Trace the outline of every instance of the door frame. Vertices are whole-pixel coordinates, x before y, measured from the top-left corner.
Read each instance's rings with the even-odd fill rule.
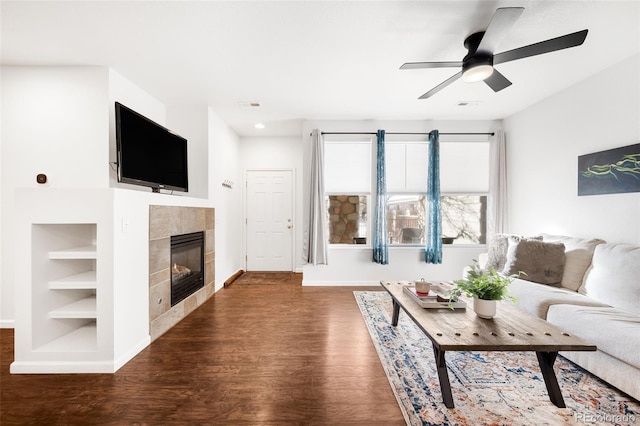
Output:
[[[247,271],[248,256],[247,249],[248,227],[247,199],[248,197],[248,174],[252,172],[289,172],[291,176],[291,222],[292,226],[291,239],[291,257],[290,272],[296,272],[296,262],[294,256],[296,252],[296,236],[297,232],[296,211],[295,197],[296,193],[296,168],[249,168],[244,170],[243,199],[243,213],[244,217],[243,224],[243,262],[244,270]]]

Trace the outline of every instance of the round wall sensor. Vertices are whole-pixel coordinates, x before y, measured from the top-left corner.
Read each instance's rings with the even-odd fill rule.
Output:
[[[45,184],[47,181],[47,176],[44,174],[38,174],[36,177],[36,179],[37,183],[41,184]]]

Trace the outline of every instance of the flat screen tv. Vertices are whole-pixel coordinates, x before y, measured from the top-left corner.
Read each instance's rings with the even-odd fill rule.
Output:
[[[120,182],[151,187],[153,192],[158,192],[162,189],[188,192],[187,140],[116,101],[115,106],[118,180]]]

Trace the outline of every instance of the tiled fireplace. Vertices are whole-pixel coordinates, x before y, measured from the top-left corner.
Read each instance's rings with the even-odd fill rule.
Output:
[[[214,294],[215,263],[214,230],[215,214],[213,208],[150,205],[149,210],[149,297],[150,333],[152,341],[168,330]],[[192,254],[178,262],[172,261],[172,236],[174,241],[184,239],[186,235],[200,234],[204,236],[204,259],[197,259],[204,266],[201,270],[204,274],[203,280],[197,285],[193,285],[177,300],[174,293],[174,303],[172,306],[172,278],[180,277],[188,271],[192,272],[200,267],[195,262],[185,259],[198,258],[198,254]],[[193,249],[188,250],[196,253]]]

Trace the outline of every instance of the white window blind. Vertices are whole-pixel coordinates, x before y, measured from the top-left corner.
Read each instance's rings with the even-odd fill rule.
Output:
[[[369,140],[353,142],[325,141],[325,192],[330,193],[370,193],[372,185],[372,154],[371,150],[372,142]]]
[[[440,163],[441,193],[488,193],[489,173],[489,142],[440,142]],[[400,142],[387,142],[385,151],[386,157],[387,191],[399,193],[403,192],[422,193],[426,191],[428,155],[428,143]]]
[[[393,142],[387,142],[385,146],[385,152],[387,183],[387,192],[424,192],[426,188],[427,170],[428,144],[424,142],[419,143]]]
[[[451,142],[449,143],[440,143],[440,165],[441,193],[487,193],[489,189],[489,142]]]

